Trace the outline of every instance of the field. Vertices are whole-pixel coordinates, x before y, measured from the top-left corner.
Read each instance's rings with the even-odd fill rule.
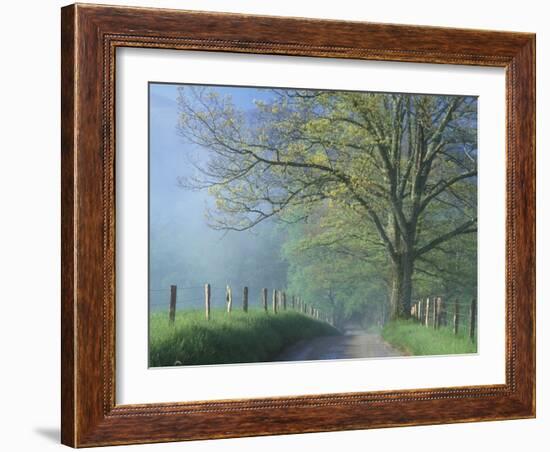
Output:
[[[286,311],[275,314],[253,309],[247,313],[234,311],[230,315],[222,309],[211,310],[211,319],[207,321],[203,310],[177,312],[174,324],[170,326],[166,312],[151,312],[149,330],[150,339],[149,354],[149,367],[184,365],[196,365],[259,362],[271,361],[286,347],[298,341],[319,336],[340,335],[339,331],[328,324],[294,311]]]
[[[457,354],[476,353],[477,349],[476,345],[465,333],[454,334],[451,328],[447,327],[439,329],[427,328],[416,322],[411,321],[396,321],[388,323],[382,330],[382,335],[383,339],[392,345],[411,355],[442,355]]]

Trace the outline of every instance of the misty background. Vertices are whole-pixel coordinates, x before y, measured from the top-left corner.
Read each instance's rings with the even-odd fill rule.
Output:
[[[178,88],[182,85],[150,83],[149,88],[149,301],[151,310],[167,309],[169,303],[170,285],[178,285],[178,309],[199,308],[204,305],[204,283],[212,284],[212,307],[224,307],[226,285],[232,286],[235,303],[239,303],[243,286],[249,286],[249,303],[253,306],[259,306],[261,288],[285,288],[288,265],[281,253],[286,234],[283,226],[268,220],[249,231],[240,232],[212,230],[208,225],[205,216],[206,208],[214,202],[213,197],[204,190],[189,190],[178,185],[178,178],[192,176],[196,170],[193,164],[208,158],[208,153],[185,140],[177,133],[179,111],[177,102]],[[254,100],[268,100],[269,91],[252,88],[219,87],[217,91],[231,96],[236,107],[245,111],[254,109]]]

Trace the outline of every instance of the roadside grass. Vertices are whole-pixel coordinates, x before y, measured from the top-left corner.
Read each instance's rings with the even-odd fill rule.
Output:
[[[211,310],[211,320],[207,321],[203,310],[178,311],[173,325],[169,324],[167,313],[158,311],[150,313],[149,334],[149,367],[184,365],[194,365],[263,362],[270,361],[286,347],[298,341],[318,336],[339,335],[339,331],[328,324],[294,311],[283,311],[276,314],[266,313],[260,309],[250,309],[248,313],[234,311],[229,314],[222,309]]]
[[[394,321],[387,324],[382,331],[382,336],[384,340],[393,346],[411,355],[441,355],[477,353],[477,345],[465,334],[460,332],[456,336],[450,327],[443,327],[439,329],[435,329],[423,326],[412,320],[407,321]]]

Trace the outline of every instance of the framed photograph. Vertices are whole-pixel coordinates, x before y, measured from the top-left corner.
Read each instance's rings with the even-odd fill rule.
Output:
[[[78,447],[524,418],[535,417],[535,38],[534,34],[77,4],[62,8],[62,443]]]

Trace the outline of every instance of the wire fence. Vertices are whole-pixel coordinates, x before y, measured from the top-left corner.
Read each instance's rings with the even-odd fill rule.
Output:
[[[245,286],[236,291],[229,285],[223,286],[206,284],[202,285],[179,286],[173,285],[166,289],[158,288],[149,289],[149,305],[151,310],[168,310],[171,322],[175,317],[176,305],[178,310],[191,310],[204,309],[208,319],[210,310],[222,308],[229,312],[234,309],[241,309],[247,312],[250,307],[260,307],[266,312],[275,312],[292,309],[334,325],[333,314],[326,313],[305,302],[302,298],[279,289],[270,289],[258,286]],[[412,318],[423,326],[436,329],[445,328],[451,328],[455,335],[462,335],[469,336],[475,342],[477,335],[477,299],[473,298],[469,301],[455,299],[451,301],[439,296],[432,296],[412,302],[410,314]]]
[[[196,285],[180,287],[172,285],[167,289],[154,288],[149,290],[149,305],[151,310],[168,310],[168,317],[171,323],[175,321],[176,309],[181,311],[203,309],[207,320],[210,320],[210,311],[214,308],[223,308],[230,314],[232,310],[239,309],[247,313],[250,307],[260,307],[266,313],[270,312],[275,313],[288,310],[293,310],[333,325],[334,321],[333,316],[305,302],[302,297],[292,294],[287,294],[285,290],[275,289],[269,289],[265,287],[245,286],[241,287],[236,292],[229,284],[224,287],[207,284],[201,286]]]
[[[205,302],[205,285],[193,285],[184,287],[176,286],[178,310],[202,309]],[[163,289],[157,288],[149,289],[149,305],[152,310],[164,310],[169,308],[169,304],[171,293],[171,287]],[[211,306],[214,308],[221,308],[226,306],[226,292],[227,286],[220,286],[210,285],[211,289]],[[257,286],[247,286],[249,293],[249,303],[251,306],[262,307],[262,302],[261,298],[263,287]],[[242,295],[235,294],[237,299]]]
[[[477,300],[474,296],[470,301],[465,301],[456,299],[452,300],[446,300],[442,297],[429,297],[413,302],[410,313],[412,318],[422,325],[428,327],[436,329],[445,328],[451,328],[455,335],[468,335],[473,342],[477,337],[477,320],[478,311]]]

